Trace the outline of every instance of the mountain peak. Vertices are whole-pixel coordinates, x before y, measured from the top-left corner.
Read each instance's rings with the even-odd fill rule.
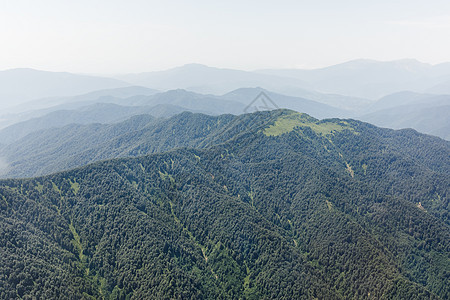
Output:
[[[204,64],[196,63],[187,63],[189,64],[185,64],[180,67],[183,68],[213,68]]]

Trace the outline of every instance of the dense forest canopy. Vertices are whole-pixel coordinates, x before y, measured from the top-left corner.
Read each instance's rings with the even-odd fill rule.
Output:
[[[151,298],[174,299],[450,299],[450,222],[449,218],[450,142],[408,130],[394,131],[351,120],[330,119],[321,121],[287,109],[242,115],[211,117],[195,114],[182,114],[168,120],[183,129],[178,133],[168,129],[158,135],[159,143],[149,142],[127,157],[98,162],[76,169],[29,179],[3,179],[0,183],[0,298],[135,299]],[[122,155],[109,155],[100,158],[114,158]],[[146,136],[155,137],[155,130]]]

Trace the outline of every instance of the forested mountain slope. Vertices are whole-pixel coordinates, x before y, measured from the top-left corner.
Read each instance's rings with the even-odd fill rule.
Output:
[[[45,129],[61,127],[70,124],[112,123],[126,120],[128,118],[134,115],[152,112],[152,107],[142,107],[122,106],[114,104],[104,103],[98,103],[74,110],[61,110],[55,111],[40,117],[35,118],[12,125],[0,130],[0,139],[5,143],[11,143],[20,139],[33,132]]]
[[[93,297],[119,299],[165,298],[250,299],[268,298],[289,299],[345,299],[449,299],[449,259],[448,188],[450,184],[449,143],[411,130],[394,131],[351,120],[317,120],[285,109],[239,116],[217,135],[215,142],[203,150],[183,148],[142,157],[110,160],[40,178],[0,181],[0,274],[1,298],[31,297],[76,299]]]
[[[232,134],[227,126],[238,117],[227,115],[216,117],[200,114],[194,114],[185,112],[168,119],[155,119],[148,115],[137,116],[116,124],[100,124],[80,125],[74,124],[63,127],[40,131],[29,135],[13,144],[0,148],[0,154],[9,165],[6,171],[1,176],[6,177],[28,177],[47,174],[84,165],[88,163],[111,158],[135,156],[164,151],[178,147],[186,146],[193,147],[203,147],[209,145],[211,141],[222,140]]]
[[[160,104],[141,106],[125,106],[108,103],[97,103],[95,104],[86,106],[71,110],[59,110],[52,112],[40,117],[34,118],[21,122],[12,125],[0,130],[0,140],[7,144],[12,143],[30,134],[40,130],[57,128],[72,124],[92,124],[96,123],[109,124],[120,122],[125,120],[133,116],[144,114],[148,114],[157,117],[170,117],[185,111],[204,112],[203,110],[190,109],[179,106],[168,104]]]
[[[7,144],[12,143],[25,136],[36,131],[44,129],[60,127],[70,124],[115,123],[140,114],[148,114],[158,117],[169,117],[184,111],[196,112],[214,115],[218,115],[228,113],[239,114],[243,112],[247,104],[211,95],[204,95],[182,90],[175,90],[166,92],[149,95],[136,95],[125,98],[118,98],[114,96],[104,96],[97,98],[96,102],[91,100],[85,102],[84,99],[93,99],[88,96],[83,95],[73,98],[73,102],[57,105],[50,108],[31,112],[22,122],[12,121],[15,118],[21,119],[20,115],[10,116],[6,117],[10,121],[15,123],[0,130],[0,142]],[[326,106],[317,102],[316,105],[325,110]],[[88,95],[100,94],[100,90],[98,93],[92,93]],[[30,118],[34,114],[38,116]],[[0,115],[0,122],[2,118]]]

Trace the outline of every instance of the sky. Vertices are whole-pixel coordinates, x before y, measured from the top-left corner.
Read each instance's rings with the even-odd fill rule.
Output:
[[[409,58],[432,64],[450,61],[450,0],[409,1],[383,0],[315,0],[307,1],[297,0],[257,1],[249,0],[207,1],[167,0],[163,1],[139,0],[0,0],[0,70],[24,67],[52,71],[65,71],[77,73],[110,75],[162,70],[190,63],[198,63],[216,67],[249,70],[272,68],[317,68],[361,58],[386,61]]]

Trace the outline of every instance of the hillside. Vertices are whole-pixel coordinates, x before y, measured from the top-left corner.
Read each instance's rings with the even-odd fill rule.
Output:
[[[10,70],[0,71],[0,108],[4,108],[14,106],[32,100],[46,97],[65,96],[73,96],[98,90],[125,87],[131,85],[127,83],[116,79],[92,76],[81,75],[64,72],[52,72],[29,69],[12,69]]]
[[[218,117],[196,114],[186,112],[166,120],[156,120],[147,114],[133,117],[128,120],[115,124],[100,124],[80,125],[74,124],[63,127],[40,131],[29,135],[12,144],[0,149],[0,156],[3,160],[8,162],[8,169],[1,174],[2,178],[15,177],[29,177],[47,174],[80,166],[100,160],[120,157],[137,156],[157,152],[166,151],[170,149],[184,146],[199,147],[209,139],[220,139],[228,124],[236,118],[230,115]]]
[[[450,94],[450,84],[449,75],[447,75],[446,78],[446,80],[434,86],[427,89],[427,93],[428,92],[436,94]]]
[[[157,93],[158,91],[147,88],[135,86],[128,86],[130,87],[97,90],[89,93],[74,96],[50,97],[36,99],[2,110],[0,114],[0,130],[14,124],[27,121],[31,119],[39,118],[55,111],[68,110],[74,110],[99,103],[110,103],[125,106],[124,99],[134,96],[140,95],[149,96]]]
[[[391,94],[381,98],[365,109],[367,113],[375,112],[392,108],[396,108],[408,105],[421,105],[429,108],[439,106],[446,105],[450,104],[450,95],[446,95],[424,94],[405,91]]]
[[[368,299],[449,299],[449,200],[450,146],[448,142],[409,130],[396,131],[378,128],[358,121],[333,119],[319,121],[306,115],[286,110],[240,115],[212,137],[216,141],[202,149],[182,148],[142,157],[110,160],[40,178],[0,181],[0,268],[1,298],[29,297],[54,298],[109,297],[115,299],[169,298],[244,299],[274,298],[283,299]],[[184,123],[184,132],[190,132],[191,125],[233,116],[207,117],[183,113],[183,123],[194,117],[196,122]]]
[[[444,139],[450,140],[450,95],[441,95],[423,94],[408,92],[400,92],[381,98],[369,107],[365,113],[358,117],[360,119],[378,126],[396,129],[407,128],[412,128],[421,132],[438,136]]]
[[[405,128],[412,128],[421,132],[437,136],[450,141],[450,100],[448,105],[430,107],[427,105],[407,105],[379,111],[362,116],[361,119],[381,127],[387,127],[396,129]]]
[[[278,90],[285,87],[298,88],[304,88],[308,85],[297,79],[255,73],[246,71],[230,69],[216,68],[198,64],[189,64],[163,71],[148,72],[118,76],[118,79],[135,84],[155,88],[160,90],[185,89],[204,94],[223,94],[242,87],[255,87],[260,86],[265,88]]]
[[[149,95],[135,95],[124,98],[113,96],[99,96],[99,99],[96,95],[103,95],[102,91],[81,96],[68,98],[67,103],[61,104],[42,110],[33,111],[29,114],[38,116],[31,118],[24,117],[23,114],[19,114],[17,118],[26,120],[15,123],[0,130],[0,139],[3,143],[8,144],[16,141],[31,133],[45,129],[60,127],[71,124],[82,124],[103,123],[108,124],[122,121],[132,116],[143,114],[150,114],[156,117],[169,117],[184,111],[198,112],[215,115],[226,113],[243,113],[245,105],[236,101],[221,98],[216,96],[199,94],[182,90],[171,91]],[[126,95],[126,91],[121,90],[113,91],[115,95],[119,94]],[[106,94],[112,91],[105,91]],[[61,102],[61,98],[57,101]]]
[[[35,118],[12,125],[0,130],[0,139],[5,143],[11,143],[22,138],[30,133],[44,129],[61,127],[73,123],[79,124],[102,123],[112,123],[125,120],[131,116],[151,111],[151,107],[126,107],[113,104],[100,103],[73,110],[63,110],[55,111],[40,117]]]
[[[134,105],[148,105],[152,106],[160,104],[165,104],[180,106],[192,111],[198,111],[215,115],[229,113],[237,114],[242,113],[246,105],[229,99],[224,99],[218,96],[201,94],[181,89],[176,89],[146,97],[139,96],[127,98],[128,103],[132,103]]]
[[[156,88],[161,90],[184,89],[204,94],[213,94],[217,95],[228,94],[243,88],[250,89],[261,89],[270,90],[278,93],[311,100],[348,110],[358,109],[370,103],[367,99],[331,94],[320,93],[314,90],[311,85],[304,82],[287,73],[281,76],[240,70],[216,68],[197,64],[190,64],[168,70],[156,72],[150,72],[135,74],[129,74],[117,77],[123,80],[136,84]]]
[[[127,93],[130,89],[120,89],[111,91],[104,91],[68,98],[67,103],[54,106],[50,108],[31,112],[28,119],[11,125],[0,130],[0,139],[3,143],[8,144],[17,141],[31,133],[44,129],[60,127],[71,124],[112,123],[122,121],[132,116],[140,114],[150,114],[156,117],[169,117],[184,111],[197,112],[214,115],[218,115],[227,113],[238,114],[256,111],[252,106],[246,111],[248,105],[264,90],[258,89],[240,89],[223,96],[205,95],[179,89],[150,95],[136,95],[124,98],[116,97]],[[265,91],[280,107],[303,111],[318,118],[348,116],[348,112],[314,101],[301,98],[287,96]],[[95,95],[105,95],[110,93],[116,96],[102,96],[98,99]],[[26,119],[23,113],[16,117]],[[140,87],[131,90],[141,91]],[[33,114],[38,116],[29,118]],[[56,101],[62,102],[61,98]]]
[[[129,87],[96,90],[88,93],[74,96],[52,97],[41,98],[39,99],[34,99],[25,103],[6,109],[9,114],[21,114],[35,112],[33,113],[48,112],[64,109],[73,109],[94,104],[98,102],[119,104],[125,99],[136,95],[149,96],[158,93],[158,91],[153,89],[136,86],[127,86]],[[101,99],[108,100],[106,101],[101,101]]]
[[[391,61],[380,61],[365,59],[358,59],[339,64],[317,69],[308,70],[298,69],[288,69],[262,70],[258,72],[263,74],[293,78],[300,80],[309,84],[311,89],[324,93],[332,93],[336,94],[371,99],[377,99],[389,94],[406,90],[416,92],[445,93],[448,91],[448,77],[450,73],[450,64],[444,64],[432,65],[420,62],[413,59],[406,59]]]
[[[319,119],[335,117],[347,117],[352,116],[353,112],[343,109],[338,108],[332,105],[328,105],[323,103],[305,98],[284,95],[276,93],[260,88],[241,88],[230,92],[222,96],[223,99],[237,101],[247,105],[262,92],[269,97],[272,102],[279,108],[285,108],[297,111],[301,111],[306,113]],[[254,112],[256,109],[250,109],[246,112]],[[272,109],[274,105],[269,103]],[[263,103],[259,103],[260,106]]]

